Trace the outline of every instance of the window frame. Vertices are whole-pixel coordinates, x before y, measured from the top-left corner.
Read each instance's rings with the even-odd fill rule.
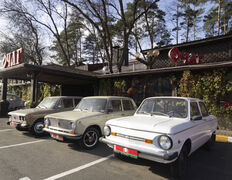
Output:
[[[199,105],[202,117],[206,117],[209,116],[209,113],[207,108],[204,102],[200,101],[199,100]],[[200,105],[201,103],[204,107],[207,113],[207,115],[203,115],[201,105]]]
[[[196,101],[190,101],[189,107],[190,115],[190,119],[191,119],[195,116],[197,116],[202,117],[201,111],[199,105],[200,104]],[[199,114],[200,115],[193,115],[192,117],[191,112],[192,112],[191,109],[191,104],[195,103],[194,104],[196,103]]]

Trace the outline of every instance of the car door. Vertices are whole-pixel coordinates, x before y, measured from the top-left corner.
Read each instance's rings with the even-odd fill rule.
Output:
[[[203,126],[205,129],[205,141],[208,141],[210,138],[212,133],[211,131],[212,127],[211,129],[213,123],[215,123],[212,120],[212,119],[209,115],[208,111],[205,104],[203,104],[205,103],[201,101],[200,100],[199,105],[201,112],[204,123],[204,126]]]
[[[205,143],[205,138],[206,140],[205,134],[204,119],[202,118],[198,103],[197,101],[193,100],[191,101],[190,102],[190,116],[192,127],[189,131],[191,137],[192,145],[192,151],[194,151],[200,147],[201,145]]]

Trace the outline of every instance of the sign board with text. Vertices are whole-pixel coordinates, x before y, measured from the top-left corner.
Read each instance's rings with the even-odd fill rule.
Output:
[[[4,68],[6,68],[11,67],[16,65],[21,64],[22,60],[22,55],[24,51],[24,49],[22,48],[18,49],[17,50],[12,52],[5,55],[4,56],[2,62]]]
[[[177,47],[173,47],[170,51],[169,50],[168,57],[176,63],[178,61],[183,61],[184,64],[201,64],[202,62],[203,57],[204,59],[204,55],[200,54],[196,54],[187,52],[183,52],[179,51]]]

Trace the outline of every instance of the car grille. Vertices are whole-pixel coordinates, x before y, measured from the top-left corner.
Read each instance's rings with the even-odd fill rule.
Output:
[[[25,120],[25,117],[24,116],[12,115],[11,116],[11,121],[16,122],[20,122]]]
[[[140,141],[144,142],[144,138],[137,137],[125,135],[124,134],[116,133],[116,137],[117,136],[127,139],[133,140]]]
[[[50,118],[49,121],[50,119],[50,126],[55,127],[57,127],[65,129],[71,129],[72,122],[70,121],[65,120],[61,119]]]

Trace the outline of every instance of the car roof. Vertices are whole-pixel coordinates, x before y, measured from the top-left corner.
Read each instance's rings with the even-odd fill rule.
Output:
[[[168,98],[179,99],[183,99],[188,101],[189,100],[202,101],[203,101],[203,100],[195,98],[187,97],[171,96],[158,96],[154,97],[145,98],[147,99],[160,98]]]
[[[48,98],[79,98],[80,99],[84,97],[78,96],[51,96],[49,97],[45,97]]]
[[[132,99],[130,97],[118,96],[87,96],[89,97],[84,97],[84,99],[95,98],[99,98],[112,99]]]

